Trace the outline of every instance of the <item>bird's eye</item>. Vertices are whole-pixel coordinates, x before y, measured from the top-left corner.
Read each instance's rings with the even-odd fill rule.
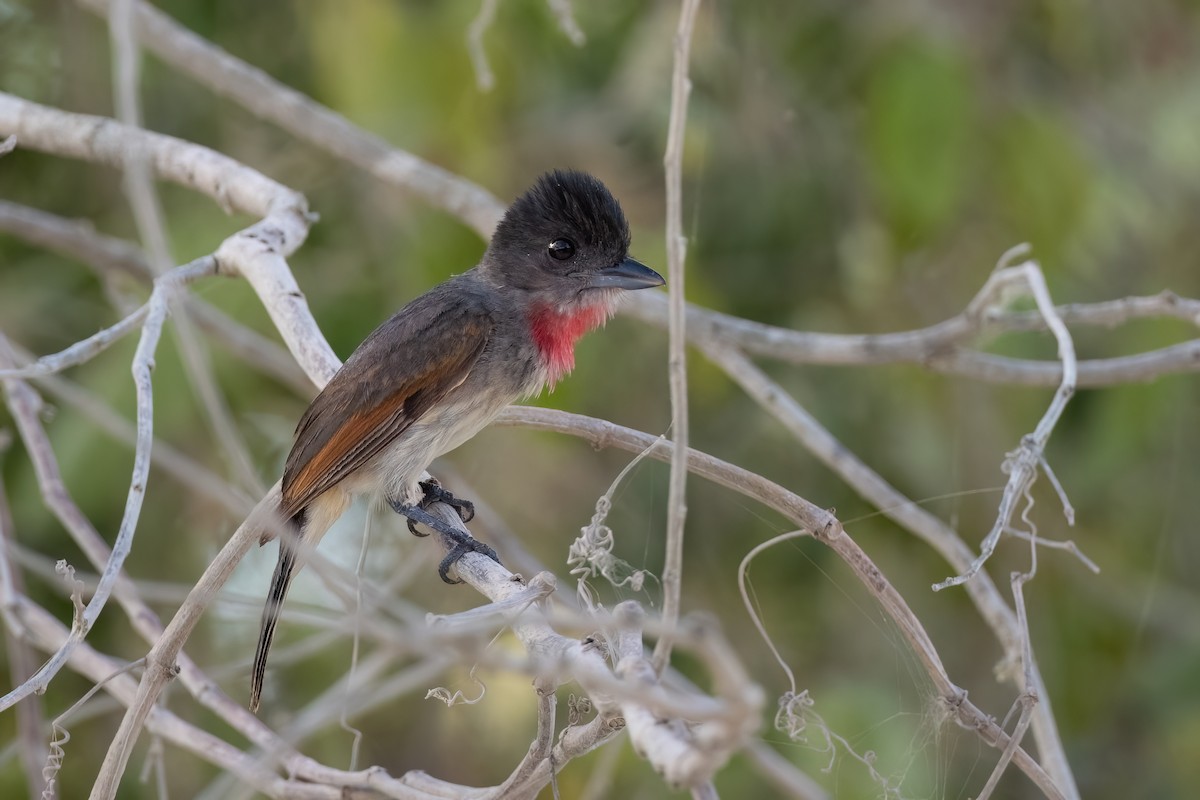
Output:
[[[576,251],[576,246],[571,240],[563,238],[559,238],[550,243],[548,247],[549,253],[554,259],[562,261],[568,260],[574,256]]]

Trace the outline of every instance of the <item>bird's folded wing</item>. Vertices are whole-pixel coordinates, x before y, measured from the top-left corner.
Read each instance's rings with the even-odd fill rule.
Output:
[[[365,340],[310,406],[298,424],[295,442],[283,470],[281,514],[287,519],[305,508],[311,501],[368,462],[466,378],[485,349],[495,322],[483,303],[470,297],[449,298],[432,294],[417,299],[383,325]]]

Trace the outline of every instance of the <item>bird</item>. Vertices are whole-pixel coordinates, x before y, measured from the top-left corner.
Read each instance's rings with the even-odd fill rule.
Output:
[[[357,495],[383,501],[408,520],[410,531],[418,521],[453,539],[455,546],[438,567],[441,578],[450,583],[447,571],[464,553],[475,551],[496,559],[496,552],[424,510],[434,501],[449,502],[466,522],[473,516],[473,506],[431,481],[420,480],[433,460],[469,440],[510,404],[552,388],[574,368],[574,345],[582,335],[605,324],[626,292],[665,285],[660,274],[629,256],[630,228],[618,202],[600,180],[580,170],[555,170],[542,175],[512,203],[498,224],[479,263],[412,300],[365,338],[300,417],[283,472],[275,518],[283,521],[278,557],[264,609],[252,670],[250,710],[259,709],[268,655],[282,605],[294,576],[309,553]]]

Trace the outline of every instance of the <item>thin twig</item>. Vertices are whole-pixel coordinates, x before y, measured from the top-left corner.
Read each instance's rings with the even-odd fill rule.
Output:
[[[134,374],[137,391],[138,421],[138,442],[135,452],[135,461],[124,515],[111,554],[79,625],[73,627],[71,636],[63,648],[41,667],[37,673],[0,698],[1,712],[32,692],[42,692],[92,627],[108,600],[130,549],[145,492],[152,440],[152,391],[150,383],[150,372],[153,355],[167,312],[167,296],[177,285],[213,273],[214,261],[209,257],[201,259],[164,276],[157,281],[135,358]],[[3,382],[11,405],[15,403],[23,408],[13,410],[24,438],[28,430],[19,420],[29,418],[31,409],[23,407],[35,403],[22,383],[9,379]],[[13,363],[6,341],[0,339],[0,359]]]
[[[122,338],[140,327],[145,321],[150,309],[150,304],[146,303],[134,312],[113,325],[56,353],[43,356],[33,363],[19,367],[8,367],[0,369],[0,379],[26,379],[53,374],[86,362],[98,355]]]
[[[180,302],[175,309],[175,341],[179,349],[188,379],[195,390],[204,416],[240,482],[257,496],[266,491],[255,469],[244,439],[237,430],[225,399],[218,388],[208,355],[187,315],[186,306]],[[155,274],[165,273],[176,262],[170,251],[161,203],[148,162],[135,149],[125,163],[123,187],[132,210],[139,236],[145,247]],[[134,33],[134,0],[115,0],[109,15],[110,38],[113,55],[113,88],[118,120],[132,128],[142,127],[140,95],[140,52]]]
[[[1009,454],[1005,464],[1009,477],[994,525],[982,542],[979,555],[965,570],[934,585],[935,591],[963,584],[977,574],[994,551],[1004,530],[1009,527],[1019,501],[1033,483],[1049,437],[1075,391],[1077,379],[1077,365],[1073,341],[1066,326],[1057,314],[1041,271],[1035,262],[1027,261],[1015,267],[1003,267],[992,274],[984,288],[968,308],[968,314],[980,313],[985,305],[1007,289],[1023,285],[1028,289],[1056,340],[1062,365],[1062,380],[1048,408],[1032,433],[1024,437],[1018,449]]]
[[[876,599],[908,643],[930,677],[951,717],[964,728],[975,731],[987,745],[1003,750],[1010,739],[990,717],[972,703],[963,691],[950,680],[928,635],[901,595],[886,579],[883,573],[846,533],[833,515],[763,477],[693,449],[689,453],[689,467],[693,473],[761,502],[778,512],[828,546],[851,568]],[[496,425],[511,425],[558,432],[583,438],[597,448],[616,447],[633,453],[649,448],[651,456],[661,461],[669,461],[670,448],[665,445],[655,446],[654,436],[605,421],[551,409],[512,406],[498,417]],[[1055,782],[1024,749],[1018,749],[1013,761],[1049,799],[1062,800],[1065,796]]]
[[[1033,712],[1038,703],[1039,697],[1033,678],[1034,662],[1023,591],[1023,585],[1036,575],[1037,551],[1036,536],[1030,541],[1031,567],[1028,573],[1013,572],[1011,576],[1011,583],[1018,622],[1021,627],[1023,647],[1021,653],[1024,689],[1015,702],[1014,709],[1020,708],[1020,714],[1009,743],[1002,752],[987,781],[977,796],[977,800],[989,800],[1011,760],[1033,718]]]
[[[3,483],[0,481],[0,614],[4,621],[4,635],[10,680],[14,682],[21,681],[34,674],[37,664],[27,642],[18,634],[19,628],[13,613],[19,598],[25,594],[22,574],[12,566],[9,556],[14,551],[15,537],[14,524]],[[45,719],[40,698],[27,698],[25,702],[19,703],[16,709],[17,742],[30,797],[35,800],[41,796],[45,783],[41,772],[48,753],[43,741]],[[0,457],[4,457],[10,443],[10,433],[0,428]]]
[[[293,797],[317,800],[339,800],[348,796],[360,798],[385,796],[406,798],[410,800],[432,800],[420,794],[347,793],[339,786],[311,786],[305,791],[305,781],[282,779],[274,773],[255,764],[254,760],[216,736],[189,723],[161,707],[154,707],[149,714],[145,723],[149,732],[163,737],[183,750],[194,754],[222,770],[232,772],[270,797]],[[69,635],[67,629],[45,610],[23,598],[17,611],[22,621],[22,630],[36,646],[46,652],[57,652]],[[73,651],[70,663],[73,669],[98,684],[129,665],[102,655],[85,642]],[[136,697],[137,683],[127,675],[119,675],[102,684],[102,689],[127,707]]]
[[[428,202],[464,220],[484,238],[489,238],[505,207],[482,187],[392,145],[377,136],[363,131],[341,116],[188,30],[143,0],[136,0],[136,34],[143,47],[213,91],[231,99],[256,116],[276,123],[300,140],[305,141],[355,165],[379,179],[417,194]],[[112,0],[77,0],[83,7],[105,16]]]
[[[468,50],[476,78],[476,84],[481,91],[489,91],[494,87],[495,79],[490,67],[483,42],[483,36],[493,23],[499,0],[483,0],[476,16],[467,27],[467,38]]]
[[[547,4],[558,23],[560,29],[575,46],[580,47],[586,43],[586,37],[575,18],[569,0],[547,0]]]
[[[757,545],[744,556],[738,567],[738,585],[744,608],[778,664],[786,675],[791,693],[798,693],[793,671],[782,656],[766,629],[765,624],[755,609],[756,604],[752,599],[747,585],[749,568],[753,560],[764,551],[784,542],[810,535],[808,531],[800,530],[779,535]]]
[[[794,364],[869,365],[906,362],[934,372],[956,375],[990,383],[1053,388],[1061,383],[1062,369],[1060,361],[1041,361],[1000,356],[967,349],[981,344],[980,336],[1004,331],[1010,315],[986,315],[974,321],[961,314],[924,329],[882,334],[835,334],[798,331],[748,320],[689,305],[687,323],[690,336],[706,334],[751,353]],[[1080,360],[1077,379],[1079,388],[1091,388],[1154,380],[1160,376],[1200,370],[1200,338],[1129,356]],[[642,291],[629,298],[622,308],[623,312],[662,328],[667,328],[667,301],[657,293]],[[1176,317],[1178,306],[1170,294],[1143,299],[1150,302],[1134,305],[1138,312],[1125,318]],[[1080,314],[1079,324],[1086,323],[1087,314]]]
[[[955,570],[966,570],[975,556],[954,529],[901,493],[839,441],[789,394],[740,352],[708,336],[699,336],[696,342],[704,354],[718,365],[761,406],[779,420],[797,440],[865,499],[879,508],[882,514],[916,535],[945,558]],[[1006,658],[1017,660],[1022,639],[1016,616],[988,574],[980,571],[964,588],[1004,649]],[[1044,699],[1035,709],[1034,730],[1040,754],[1058,786],[1074,787],[1074,781],[1056,720],[1048,700]],[[1041,687],[1042,681],[1035,664],[1033,674],[1035,687]],[[1075,798],[1077,793],[1068,788],[1068,792]]]
[[[671,99],[666,151],[664,157],[667,204],[666,240],[667,244],[669,300],[669,349],[668,364],[672,419],[672,455],[668,492],[668,513],[663,573],[661,578],[663,590],[662,616],[668,628],[679,619],[682,577],[684,534],[687,510],[686,497],[689,424],[688,419],[685,295],[685,261],[687,244],[682,225],[682,166],[688,102],[691,86],[688,74],[690,46],[700,0],[683,0],[675,40]],[[658,640],[652,658],[655,671],[661,675],[670,658],[672,640],[669,633]]]
[[[94,269],[103,277],[115,274],[125,275],[149,285],[156,274],[141,251],[124,240],[98,233],[87,221],[76,221],[0,199],[0,231],[76,260]],[[314,387],[298,366],[278,344],[192,295],[183,298],[187,311],[201,329],[233,354],[273,377],[303,396],[310,396]]]

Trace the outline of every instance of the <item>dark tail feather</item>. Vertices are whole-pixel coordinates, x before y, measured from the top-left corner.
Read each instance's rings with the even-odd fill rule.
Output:
[[[296,570],[297,541],[288,541],[299,538],[294,530],[288,533],[280,537],[280,550],[269,593],[263,612],[258,643],[253,663],[249,707],[252,712],[257,713],[260,704],[267,659],[283,604]]]

